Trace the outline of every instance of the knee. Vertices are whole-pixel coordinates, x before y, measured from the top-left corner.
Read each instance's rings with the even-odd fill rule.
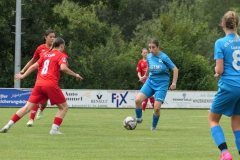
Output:
[[[156,113],[160,112],[160,107],[155,107],[154,105],[154,112]]]
[[[143,102],[139,99],[135,99],[135,104],[139,104],[139,105]]]
[[[65,105],[62,107],[62,111],[63,109],[66,113],[68,111],[68,107],[69,106]]]

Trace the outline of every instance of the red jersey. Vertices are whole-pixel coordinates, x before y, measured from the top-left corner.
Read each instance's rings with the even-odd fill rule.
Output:
[[[138,63],[136,71],[141,73],[141,76],[144,76],[145,75],[147,70],[148,64],[146,60],[141,59]],[[143,81],[146,82],[147,78]]]
[[[45,50],[38,55],[41,57],[43,55],[47,54],[50,49],[46,51]],[[68,56],[65,50],[62,51],[62,52],[65,56],[68,60]]]
[[[57,50],[53,50],[41,56],[39,60],[37,62],[39,65],[38,71],[37,78],[35,85],[36,86],[54,86],[58,85],[59,80],[60,76],[60,65],[63,64],[67,64],[67,60],[66,55],[62,53]]]
[[[37,60],[41,57],[41,53],[42,53],[46,52],[50,50],[51,49],[47,47],[46,44],[43,44],[38,47],[37,48],[33,56],[33,58]]]
[[[45,53],[48,53],[46,52],[50,50],[50,48],[48,48],[46,44],[43,44],[38,47],[37,48],[33,56],[33,58],[37,60]],[[63,53],[67,56],[65,57],[68,58],[68,56],[66,52],[65,51],[64,49],[62,53]]]

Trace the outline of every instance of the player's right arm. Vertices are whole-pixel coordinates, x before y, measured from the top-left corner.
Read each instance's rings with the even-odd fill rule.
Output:
[[[139,73],[137,74],[140,80],[141,76],[141,72],[137,72]]]
[[[25,66],[20,72],[22,74],[32,65],[37,61],[36,59],[32,58]]]
[[[22,74],[32,65],[40,58],[40,53],[42,52],[43,46],[44,45],[39,45],[41,46],[37,47],[36,52],[35,50],[34,54],[32,58],[25,66],[20,72]]]
[[[15,80],[23,79],[29,75],[31,73],[38,68],[39,65],[37,61],[36,63],[35,63],[28,68],[27,70],[24,74],[20,74],[20,73],[15,75]]]
[[[137,65],[137,70],[136,68],[137,74],[138,78],[139,76],[139,82],[142,76],[141,71],[142,73],[142,70],[141,65],[140,60]]]
[[[145,74],[143,77],[141,77],[139,81],[144,82],[144,81],[149,75],[149,69],[148,66]]]

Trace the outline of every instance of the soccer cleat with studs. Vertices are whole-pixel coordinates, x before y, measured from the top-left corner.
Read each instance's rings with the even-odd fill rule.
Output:
[[[156,127],[152,126],[151,129],[152,131],[156,130]]]
[[[11,127],[4,126],[0,131],[0,133],[6,133],[10,128]]]
[[[39,120],[43,117],[43,113],[39,108],[36,115],[36,119]]]
[[[137,122],[138,124],[142,123],[143,119],[141,118],[137,118]]]
[[[51,129],[50,134],[64,134],[62,133],[57,129]]]
[[[33,126],[33,122],[35,122],[33,120],[29,120],[26,125],[28,126],[26,127],[30,127]]]
[[[233,160],[232,156],[231,155],[227,149],[226,151],[222,152],[221,156],[221,160]]]

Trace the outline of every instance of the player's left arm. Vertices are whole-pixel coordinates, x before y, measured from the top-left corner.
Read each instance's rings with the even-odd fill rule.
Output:
[[[173,76],[172,83],[169,88],[171,90],[177,89],[176,88],[176,87],[178,76],[178,69],[179,68],[175,67],[171,70],[173,71]]]
[[[171,90],[177,89],[176,88],[178,77],[178,68],[176,66],[168,56],[166,56],[163,61],[164,63],[168,68],[172,69],[173,73],[173,77],[172,82],[169,88]]]
[[[222,74],[224,70],[223,64],[223,62],[224,64],[223,59],[217,59],[216,62],[215,70],[215,74],[214,77],[218,77]]]
[[[83,80],[83,79],[79,74],[75,73],[71,70],[68,68],[66,64],[62,64],[60,65],[61,71],[62,71],[67,74],[74,76],[76,79],[77,80]]]

